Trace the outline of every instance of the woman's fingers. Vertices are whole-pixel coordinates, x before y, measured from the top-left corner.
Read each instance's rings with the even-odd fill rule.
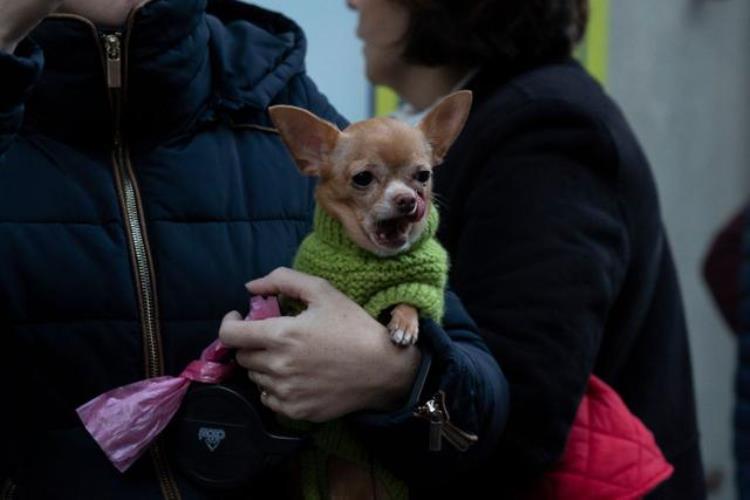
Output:
[[[283,405],[279,399],[275,395],[271,393],[266,390],[262,391],[260,397],[261,403],[275,413],[285,415]]]
[[[309,415],[294,408],[299,408],[298,402],[293,401],[288,390],[289,386],[284,384],[283,380],[263,373],[252,371],[248,371],[248,378],[257,385],[260,392],[260,400],[263,404],[274,412],[295,420],[300,420],[309,419]]]
[[[273,318],[257,321],[245,321],[238,312],[234,311],[225,315],[220,326],[219,337],[223,344],[231,348],[260,350],[269,349],[278,344],[282,341],[282,334],[291,318]]]
[[[268,275],[262,278],[247,283],[246,287],[252,294],[264,296],[271,295],[282,295],[309,304],[315,303],[320,296],[330,292],[331,286],[323,279],[316,277],[287,268],[278,268]]]
[[[253,370],[248,370],[248,378],[257,385],[259,389],[264,390],[273,389],[276,383],[274,378],[266,373],[261,372]]]
[[[247,370],[267,375],[283,375],[285,374],[280,362],[281,354],[267,350],[239,350],[236,355],[236,359],[239,365]]]

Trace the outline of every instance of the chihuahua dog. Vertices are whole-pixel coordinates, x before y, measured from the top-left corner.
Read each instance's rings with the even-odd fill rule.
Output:
[[[355,123],[343,130],[303,109],[290,106],[272,106],[268,112],[301,173],[319,178],[315,196],[317,204],[313,233],[303,242],[295,260],[294,268],[325,278],[376,317],[390,309],[391,313],[387,327],[394,343],[405,346],[415,343],[418,338],[420,313],[441,322],[444,288],[447,278],[447,255],[433,237],[438,223],[437,212],[432,203],[432,174],[464,127],[471,107],[472,95],[470,91],[461,91],[443,98],[415,128],[392,118],[375,118]]]

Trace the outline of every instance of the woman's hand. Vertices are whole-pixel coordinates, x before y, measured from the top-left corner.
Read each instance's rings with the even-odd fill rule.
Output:
[[[62,0],[0,0],[0,51],[13,53],[18,45],[33,29],[41,20],[54,11],[62,4]]]
[[[264,278],[248,283],[247,288],[255,295],[282,295],[306,303],[309,307],[299,316],[268,319],[260,321],[244,321],[239,313],[231,312],[225,316],[220,331],[220,339],[227,345],[238,349],[237,362],[248,371],[248,377],[264,389],[263,403],[275,412],[296,420],[325,422],[358,410],[390,410],[399,408],[411,389],[421,357],[419,350],[412,346],[404,348],[393,345],[385,328],[372,318],[360,307],[324,280],[288,269],[280,268]]]

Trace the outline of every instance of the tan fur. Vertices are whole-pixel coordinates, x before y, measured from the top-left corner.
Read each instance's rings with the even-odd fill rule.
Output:
[[[316,193],[316,200],[320,207],[342,224],[349,237],[359,246],[377,255],[385,257],[407,251],[423,232],[431,206],[432,180],[421,182],[416,178],[420,171],[431,171],[440,163],[465,124],[471,105],[471,92],[461,91],[446,97],[433,108],[417,128],[391,118],[376,118],[354,123],[341,132],[332,124],[302,109],[289,106],[273,106],[268,112],[302,173],[319,176],[320,180]],[[397,342],[403,344],[416,342],[418,314],[411,306],[397,306],[389,328],[395,340],[397,334],[407,340]],[[424,207],[424,215],[419,221],[410,219],[403,234],[401,225],[396,230],[398,239],[378,233],[384,221],[405,220],[410,216],[402,212],[411,200]],[[357,187],[354,177],[363,172],[371,173],[374,181],[365,188]],[[415,207],[414,218],[418,217],[419,211]]]

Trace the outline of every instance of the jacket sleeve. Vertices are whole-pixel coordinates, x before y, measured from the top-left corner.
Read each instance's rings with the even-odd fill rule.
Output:
[[[0,492],[3,491],[4,483],[13,476],[15,468],[20,465],[19,461],[25,452],[29,452],[31,437],[25,431],[31,416],[27,414],[31,405],[27,400],[33,396],[25,389],[23,362],[30,362],[33,357],[23,356],[14,345],[10,344],[4,325],[0,325],[0,388],[3,394],[3,409],[0,413],[0,428],[6,431],[0,451]]]
[[[618,165],[610,135],[593,119],[565,104],[540,102],[526,105],[504,123],[511,124],[489,140],[492,145],[475,171],[461,212],[455,248],[449,248],[452,260],[451,284],[479,326],[483,336],[508,379],[511,399],[509,419],[495,458],[508,482],[531,480],[555,462],[564,452],[567,437],[595,362],[608,315],[622,285],[629,258],[629,234],[618,191]]]
[[[31,88],[39,76],[43,63],[42,51],[28,39],[20,44],[14,54],[5,53],[0,51],[0,89],[0,159],[8,149],[21,125],[24,111],[24,101]]]
[[[743,233],[747,225],[747,213],[750,209],[749,207],[737,213],[727,225],[723,227],[712,243],[704,262],[703,271],[704,278],[719,309],[728,325],[737,333],[740,329],[740,277],[743,255]]]
[[[23,375],[22,359],[30,359],[20,354],[10,342],[0,316],[0,390],[3,394],[3,409],[0,413],[0,428],[5,430],[3,444],[0,448],[0,497],[4,493],[3,489],[9,487],[7,480],[13,475],[13,470],[23,451],[22,440],[28,437],[21,430],[27,419],[23,412],[30,406],[23,400],[30,395],[20,386]],[[4,154],[10,147],[21,126],[23,115],[25,98],[41,72],[43,61],[41,50],[28,40],[24,40],[18,47],[14,54],[0,52],[0,169]]]
[[[504,427],[508,411],[508,387],[503,374],[482,340],[474,323],[455,294],[449,291],[445,296],[445,313],[441,326],[429,320],[423,320],[420,325],[420,344],[423,354],[422,364],[409,400],[402,409],[390,414],[361,414],[352,417],[352,421],[366,445],[387,467],[417,490],[437,488],[444,481],[452,481],[484,462],[496,447]],[[441,452],[430,451],[429,422],[414,415],[416,409],[440,392],[444,393],[450,424],[463,431],[478,436],[478,441],[462,453],[444,439]]]

